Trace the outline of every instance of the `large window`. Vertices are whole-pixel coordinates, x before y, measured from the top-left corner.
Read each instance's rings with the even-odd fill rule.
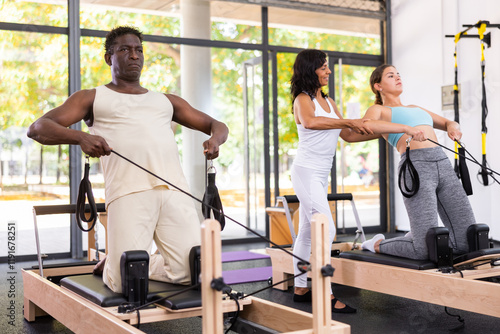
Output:
[[[69,165],[68,154],[68,146],[42,146],[26,137],[27,126],[44,113],[62,103],[67,97],[68,66],[67,57],[67,35],[45,34],[34,32],[0,31],[0,67],[1,71],[0,90],[0,210],[0,226],[7,226],[8,222],[15,223],[22,247],[18,247],[18,255],[34,254],[34,244],[33,222],[31,210],[33,205],[58,204],[67,204],[69,199],[68,174]],[[43,224],[42,236],[50,238],[49,243],[58,246],[59,252],[69,252],[69,237],[64,238],[67,242],[54,242],[57,238],[53,231],[63,229],[69,233],[69,220],[63,222],[54,220]],[[0,250],[0,256],[6,256],[7,247]],[[0,239],[6,235],[6,228],[0,231]]]
[[[177,37],[181,36],[179,4],[172,4],[160,11],[149,9],[111,6],[105,1],[100,1],[101,4],[91,4],[81,3],[80,24],[81,28],[88,29],[109,31],[117,26],[127,25],[139,27],[144,34]]]
[[[330,14],[321,12],[308,12],[296,10],[280,8],[269,8],[269,36],[270,44],[275,45],[303,48],[310,48],[342,52],[374,54],[381,54],[380,21],[376,19],[360,18]]]
[[[43,25],[61,27],[67,27],[67,2],[63,1],[38,1],[40,2],[28,1],[4,0],[0,2],[0,22],[7,22],[19,24],[28,24]],[[30,26],[26,26],[26,31],[37,31],[37,29]]]
[[[211,39],[219,41],[228,41],[244,43],[257,44],[262,43],[261,12],[261,7],[253,4],[248,4],[224,1],[211,1],[212,30]]]
[[[343,91],[338,92],[338,70],[333,74],[335,86],[330,88],[346,117],[357,102],[362,112],[369,103],[367,73],[382,60],[381,26],[379,19],[283,8],[264,8],[251,2],[211,1],[211,40],[182,39],[181,34],[181,15],[177,1],[154,8],[153,2],[138,2],[132,7],[117,7],[114,1],[80,1],[79,23],[83,33],[80,39],[80,63],[81,89],[87,89],[108,83],[111,78],[109,67],[104,63],[103,38],[105,32],[118,25],[126,24],[138,27],[146,35],[144,46],[146,58],[141,83],[150,89],[181,95],[181,62],[181,45],[186,44],[211,49],[212,105],[211,114],[229,125],[231,135],[224,147],[224,154],[214,161],[217,172],[217,183],[226,213],[244,225],[263,234],[267,233],[265,207],[274,204],[274,196],[293,193],[289,173],[297,144],[297,136],[290,103],[289,84],[292,64],[301,48],[315,48],[327,51],[332,59],[348,58],[343,69]],[[68,97],[68,39],[68,10],[66,1],[2,1],[0,7],[0,68],[1,72],[0,91],[0,187],[0,227],[14,221],[19,231],[19,255],[34,254],[32,205],[69,204],[70,185],[69,180],[70,163],[82,157],[69,158],[68,146],[42,146],[26,137],[26,128],[38,117],[62,103]],[[362,220],[374,217],[373,212],[384,210],[380,205],[378,171],[378,148],[374,142],[339,146],[338,154],[346,164],[336,166],[335,176],[336,184],[370,201],[370,211]],[[48,246],[43,253],[68,253],[71,245],[69,217],[54,216],[40,219],[42,243]],[[96,200],[104,201],[104,185],[98,159],[91,159],[91,179]],[[245,229],[228,224],[223,234],[223,239],[246,238],[250,236]],[[176,127],[175,132],[182,158],[182,127]],[[1,249],[0,256],[6,256],[6,249]],[[82,247],[86,250],[85,233]],[[0,239],[7,232],[0,231]],[[89,130],[82,124],[83,131]]]

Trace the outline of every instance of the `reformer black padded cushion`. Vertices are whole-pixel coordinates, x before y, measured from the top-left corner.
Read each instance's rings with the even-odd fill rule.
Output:
[[[347,251],[340,253],[339,257],[348,259],[368,262],[399,267],[418,270],[424,270],[436,268],[436,264],[429,260],[413,260],[405,258],[397,257],[389,255],[377,253],[373,253],[369,251],[357,250]]]
[[[69,276],[62,279],[60,283],[64,287],[72,291],[94,303],[100,306],[105,307],[117,306],[128,301],[122,294],[113,292],[103,282],[101,277],[90,274],[85,275]],[[147,300],[150,301],[160,298],[159,296],[166,296],[174,292],[185,289],[187,286],[149,280],[149,291]],[[189,291],[188,295],[184,293],[180,295],[172,297],[171,302],[164,305],[174,309],[182,309],[188,307],[192,307],[201,306],[201,295],[200,291],[195,291],[196,293]],[[192,299],[190,303],[185,300]],[[197,305],[195,306],[185,306],[187,305]]]

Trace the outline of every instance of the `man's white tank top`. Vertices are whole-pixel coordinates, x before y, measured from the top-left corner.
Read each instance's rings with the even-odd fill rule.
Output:
[[[302,124],[297,124],[299,141],[297,154],[294,160],[293,164],[298,166],[325,171],[331,170],[333,161],[336,151],[338,139],[341,129],[316,130],[304,128]],[[326,112],[314,97],[313,101],[315,105],[315,117],[325,117],[339,119],[328,99],[327,100],[330,112]]]
[[[178,150],[171,124],[173,113],[173,107],[169,99],[162,93],[148,91],[144,94],[125,94],[116,92],[104,86],[98,86],[96,92],[93,108],[93,124],[89,129],[90,133],[104,138],[113,150],[184,190],[189,190],[180,162]],[[117,198],[128,194],[152,189],[165,183],[115,154],[101,157],[100,159],[105,181],[105,193],[107,205]]]

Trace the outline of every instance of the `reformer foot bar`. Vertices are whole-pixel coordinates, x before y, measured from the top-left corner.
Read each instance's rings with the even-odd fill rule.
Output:
[[[335,272],[330,282],[348,286],[430,303],[496,317],[500,317],[500,283],[485,280],[500,276],[500,249],[484,249],[471,253],[469,257],[464,257],[462,262],[453,265],[457,268],[462,268],[458,273],[441,269],[436,266],[436,262],[429,261],[419,261],[382,254],[375,254],[368,251],[352,250],[352,243],[345,242],[332,244],[332,253],[340,252],[340,255],[331,257],[331,264]],[[267,253],[271,256],[272,265],[273,281],[278,282],[293,276],[293,266],[292,259],[286,256],[276,248],[267,248]],[[288,282],[274,286],[278,289],[287,290],[289,286]]]
[[[112,292],[104,284],[101,278],[91,274],[96,262],[92,262],[54,266],[45,266],[42,277],[39,268],[23,269],[24,301],[24,316],[27,321],[35,321],[37,316],[50,315],[75,333],[144,333],[132,325],[161,321],[202,316],[202,332],[206,334],[221,333],[223,329],[223,314],[238,310],[233,300],[223,298],[221,292],[211,288],[211,281],[222,276],[220,228],[220,223],[215,220],[207,220],[202,224],[201,269],[202,291],[191,291],[186,296],[178,295],[165,302],[154,304],[154,307],[140,310],[140,319],[136,311],[129,313],[118,313],[118,305],[125,300],[123,295]],[[329,279],[320,273],[322,267],[328,264],[330,250],[326,247],[317,247],[313,250],[312,273],[314,279],[313,314],[297,310],[251,296],[238,299],[240,310],[239,317],[245,321],[239,324],[255,324],[273,333],[331,333],[346,334],[350,333],[350,326],[331,319],[329,296],[328,289]],[[148,299],[157,298],[186,287],[160,282],[150,281]],[[318,239],[328,236],[326,217],[316,217],[313,231]],[[314,244],[325,245],[325,241]]]

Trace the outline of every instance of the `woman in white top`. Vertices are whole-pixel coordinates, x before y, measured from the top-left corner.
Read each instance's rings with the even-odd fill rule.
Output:
[[[328,178],[336,151],[338,136],[349,142],[363,141],[378,138],[380,133],[399,132],[404,132],[418,140],[424,140],[423,132],[412,127],[385,122],[356,119],[343,119],[336,106],[335,102],[322,91],[322,87],[327,85],[331,72],[328,66],[326,54],[322,51],[308,49],[300,52],[295,60],[291,82],[291,92],[293,99],[293,110],[299,138],[298,150],[292,166],[291,175],[294,190],[300,202],[298,235],[294,246],[293,253],[302,259],[309,260],[311,248],[311,218],[314,213],[324,213],[329,220],[330,243],[332,243],[336,234],[335,226],[327,200]],[[306,302],[311,301],[311,293],[307,285],[307,275],[301,275],[295,279],[294,295],[293,300],[297,302]],[[353,313],[357,311],[337,300],[332,293],[332,311],[336,313]],[[294,266],[296,276],[300,273],[297,264],[298,260],[294,257]]]

